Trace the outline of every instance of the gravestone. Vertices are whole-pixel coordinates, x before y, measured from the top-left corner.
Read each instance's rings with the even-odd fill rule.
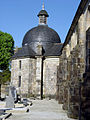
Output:
[[[14,103],[16,99],[17,101],[17,96],[15,87],[11,86],[10,85],[9,91],[9,95],[6,99],[6,107],[9,108],[14,108]]]
[[[6,99],[6,108],[14,108],[14,98],[12,96],[8,96]]]
[[[14,102],[17,101],[17,92],[15,87],[11,86],[10,89],[11,93],[10,91],[9,96],[13,95],[11,96],[14,98]]]

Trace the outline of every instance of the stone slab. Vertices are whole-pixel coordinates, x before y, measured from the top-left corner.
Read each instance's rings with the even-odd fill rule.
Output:
[[[6,98],[6,108],[14,108],[14,98],[11,96],[10,96]]]

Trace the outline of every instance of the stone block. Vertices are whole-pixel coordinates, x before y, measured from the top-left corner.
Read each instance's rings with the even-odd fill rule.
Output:
[[[6,108],[14,108],[14,98],[12,96],[8,96],[6,99]]]

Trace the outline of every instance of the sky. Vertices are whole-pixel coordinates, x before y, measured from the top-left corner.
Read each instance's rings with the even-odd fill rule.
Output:
[[[48,12],[49,16],[48,21],[48,25],[49,27],[54,29],[59,35],[61,39],[62,43],[64,42],[69,29],[78,7],[80,3],[80,0],[0,0],[0,29],[2,32],[6,32],[12,35],[13,38],[15,42],[15,46],[21,47],[22,45],[23,38],[26,32],[32,28],[38,25],[38,19],[37,15],[42,8],[42,5],[44,1],[45,6],[45,10]]]

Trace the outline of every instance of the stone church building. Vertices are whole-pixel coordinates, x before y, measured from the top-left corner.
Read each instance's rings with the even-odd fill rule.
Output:
[[[30,94],[31,94],[42,97],[45,96],[45,97],[49,96],[56,97],[56,99],[59,103],[63,104],[63,108],[67,111],[68,116],[72,118],[79,118],[79,120],[90,120],[90,0],[81,0],[81,1],[76,13],[69,30],[64,43],[62,45],[60,39],[57,33],[52,29],[48,27],[47,22],[47,17],[49,17],[48,13],[44,10],[44,6],[38,15],[39,19],[39,25],[36,27],[28,31],[24,37],[22,44],[22,48],[17,51],[12,58],[11,80],[12,84],[16,87],[21,95]]]
[[[37,96],[42,98],[43,96],[46,97],[50,96],[53,97],[56,95],[56,91],[57,75],[57,66],[59,65],[59,61],[60,51],[62,46],[60,38],[56,31],[51,28],[48,27],[47,23],[47,19],[49,16],[47,12],[44,8],[44,4],[42,8],[38,15],[39,19],[39,25],[33,28],[26,33],[22,42],[22,48],[17,51],[12,58],[11,78],[12,85],[14,85],[17,89],[19,93],[23,96],[28,95],[32,95]]]

